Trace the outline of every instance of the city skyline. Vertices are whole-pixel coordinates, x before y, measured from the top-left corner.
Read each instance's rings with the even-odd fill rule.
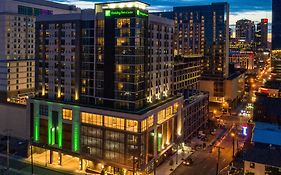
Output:
[[[175,6],[186,6],[203,5],[207,5],[214,2],[228,2],[230,5],[230,25],[235,25],[235,22],[240,19],[248,19],[257,22],[259,22],[261,18],[268,18],[270,23],[271,23],[272,20],[271,9],[272,0],[269,0],[265,2],[263,1],[250,0],[246,1],[240,0],[176,0],[159,0],[155,1],[149,0],[144,0],[144,2],[151,4],[150,11],[155,12],[173,10],[171,9]],[[77,6],[81,8],[95,8],[93,7],[89,7],[95,3],[103,2],[104,1],[96,0],[50,0],[50,1],[62,3],[72,4]],[[243,3],[243,5],[240,4]]]

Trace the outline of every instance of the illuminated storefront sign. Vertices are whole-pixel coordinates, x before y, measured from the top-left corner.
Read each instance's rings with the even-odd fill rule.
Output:
[[[245,136],[249,135],[247,133],[248,128],[247,124],[242,124],[242,134]]]
[[[105,15],[106,17],[115,16],[128,16],[136,14],[137,16],[141,16],[148,17],[148,13],[146,13],[140,10],[135,10],[137,11],[133,10],[105,10]]]

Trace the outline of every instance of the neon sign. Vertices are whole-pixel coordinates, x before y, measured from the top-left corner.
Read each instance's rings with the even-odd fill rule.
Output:
[[[148,17],[148,13],[146,13],[140,10],[134,11],[136,10],[105,10],[105,15],[106,17],[115,16],[127,16],[136,14],[138,16],[143,16]]]
[[[247,124],[242,124],[242,133],[245,137],[246,136],[248,135],[247,131],[248,129]]]
[[[143,16],[148,17],[148,14],[143,12],[139,10],[137,10],[137,15],[139,16]]]

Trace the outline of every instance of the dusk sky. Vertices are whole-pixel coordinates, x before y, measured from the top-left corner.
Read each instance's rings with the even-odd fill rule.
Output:
[[[255,21],[260,21],[261,18],[268,18],[271,22],[271,6],[272,0],[143,0],[143,2],[147,2],[147,3],[151,4],[150,10],[153,11],[158,11],[171,10],[173,6],[179,6],[200,5],[209,4],[213,2],[224,2],[226,1],[230,3],[230,24],[235,24],[236,21],[240,19],[245,18]],[[77,5],[78,7],[85,8],[91,8],[95,2],[106,2],[102,0],[52,0],[52,1],[64,3]]]

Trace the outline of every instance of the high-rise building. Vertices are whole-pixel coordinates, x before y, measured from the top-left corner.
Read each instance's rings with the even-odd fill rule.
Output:
[[[173,94],[182,94],[184,97],[184,101],[183,110],[182,114],[184,119],[183,127],[184,127],[183,133],[183,137],[184,141],[190,140],[194,134],[197,134],[200,130],[204,130],[205,127],[209,118],[209,97],[208,93],[199,91],[199,80],[201,76],[202,70],[202,61],[203,55],[191,55],[183,56],[177,55],[174,59],[174,68],[173,73],[174,71]]]
[[[221,103],[224,99],[225,92],[224,87],[224,80],[228,77],[229,69],[228,71],[229,59],[229,3],[212,3],[211,5],[195,6],[174,7],[173,12],[165,12],[155,13],[158,15],[173,19],[175,20],[174,44],[174,54],[183,56],[197,54],[203,55],[202,64],[202,72],[200,84],[200,89],[211,92],[212,96],[210,94],[210,100]]]
[[[265,50],[268,48],[268,19],[264,18],[265,19],[261,19],[261,22],[257,24],[257,29],[255,33],[255,45],[256,49]]]
[[[280,13],[281,9],[281,4],[279,0],[272,0],[272,50],[280,50],[281,48],[281,17]]]
[[[246,19],[241,19],[243,20],[238,20],[236,23],[236,38],[237,40],[244,41],[250,43],[254,41],[255,31],[255,25],[253,21]]]
[[[201,55],[197,55],[181,56],[179,55],[174,58],[174,71],[173,69],[174,75],[173,90],[174,94],[180,93],[184,94],[186,90],[198,92],[199,88],[199,81],[202,71],[202,65],[201,61],[203,56]]]
[[[173,21],[165,18],[148,14],[147,4],[136,1],[125,2],[103,3],[95,5],[95,11],[87,10],[77,14],[42,16],[38,17],[36,24],[36,97],[30,100],[29,107],[29,113],[32,119],[32,131],[34,146],[41,150],[48,147],[47,155],[52,164],[62,164],[68,155],[74,156],[73,161],[81,169],[85,170],[86,166],[91,169],[104,170],[111,173],[120,172],[124,169],[131,171],[151,172],[166,156],[173,152],[172,148],[178,140],[182,137],[183,121],[181,113],[183,102],[183,96],[172,95],[173,70],[172,63]]]
[[[65,5],[42,0],[37,0],[36,2],[32,0],[2,0],[0,4],[0,35],[1,39],[0,44],[0,64],[1,70],[0,74],[1,78],[0,81],[0,98],[2,102],[7,102],[25,103],[27,96],[34,93],[35,61],[35,24],[36,16],[76,12],[80,10],[73,6]]]

